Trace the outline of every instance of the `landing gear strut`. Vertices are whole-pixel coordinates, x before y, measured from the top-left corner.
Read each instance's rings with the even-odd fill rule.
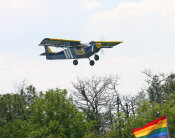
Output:
[[[99,60],[99,56],[96,54],[95,53],[94,58],[97,62]]]
[[[73,60],[73,64],[76,65],[78,65],[78,60]]]

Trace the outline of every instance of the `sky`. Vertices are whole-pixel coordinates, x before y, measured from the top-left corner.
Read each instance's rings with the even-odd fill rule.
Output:
[[[72,82],[76,82],[77,78],[83,78],[90,77],[94,75],[101,76],[118,75],[120,78],[118,88],[119,93],[133,95],[138,93],[141,89],[145,87],[145,76],[142,72],[145,70],[150,70],[155,73],[175,73],[175,44],[174,40],[175,26],[175,0],[169,0],[109,0],[111,1],[103,0],[24,0],[0,0],[0,38],[1,42],[0,51],[0,94],[9,93],[13,92],[18,85],[24,80],[33,85],[39,90],[46,90],[50,88],[72,89]],[[79,40],[83,42],[88,42],[95,40],[123,41],[124,43],[121,44],[112,49],[105,49],[104,52],[99,52],[100,60],[96,62],[93,67],[89,65],[89,59],[80,59],[78,66],[74,66],[71,60],[57,60],[49,61],[45,59],[45,57],[39,55],[44,52],[44,48],[37,45],[45,38],[57,38]],[[59,49],[51,49],[56,51]]]

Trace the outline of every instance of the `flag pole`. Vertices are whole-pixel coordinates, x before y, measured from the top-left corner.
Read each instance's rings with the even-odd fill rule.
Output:
[[[168,138],[170,138],[169,133],[168,122],[168,118],[166,114],[167,122],[167,128],[168,134]]]

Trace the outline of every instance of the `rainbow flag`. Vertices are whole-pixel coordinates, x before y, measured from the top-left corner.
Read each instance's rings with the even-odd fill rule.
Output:
[[[144,126],[145,127],[133,129],[133,133],[136,138],[169,138],[168,133],[167,121],[167,117],[165,116],[164,116],[160,118],[151,122]]]

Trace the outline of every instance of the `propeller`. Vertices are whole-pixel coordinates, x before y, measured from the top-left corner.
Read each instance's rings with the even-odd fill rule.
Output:
[[[101,48],[100,51],[100,52],[103,56],[105,53],[103,48]],[[101,41],[105,41],[105,38],[102,34],[100,39]]]
[[[103,56],[105,53],[103,49],[100,49],[100,52]]]

